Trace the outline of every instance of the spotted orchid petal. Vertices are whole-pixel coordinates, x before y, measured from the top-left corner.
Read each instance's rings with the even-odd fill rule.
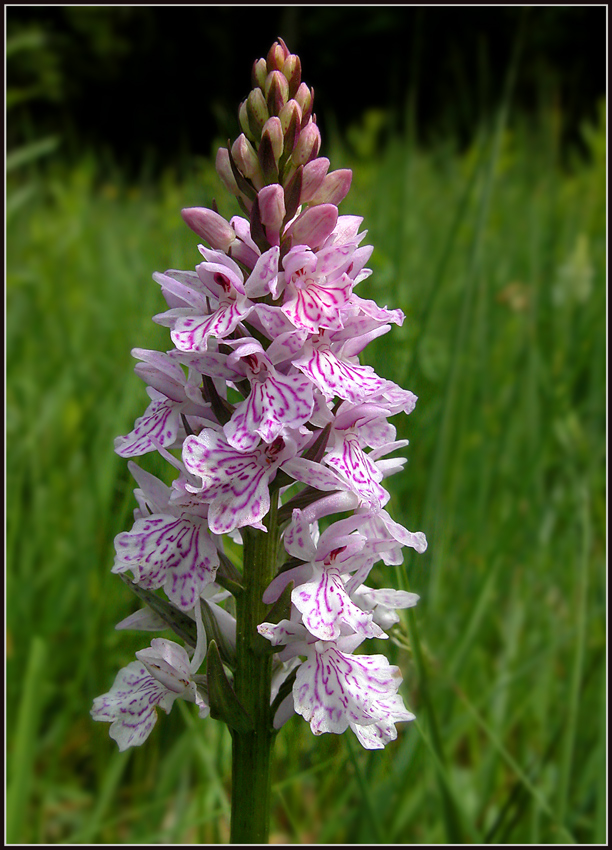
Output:
[[[340,277],[321,282],[316,278],[306,278],[298,283],[293,283],[287,287],[286,291],[289,295],[281,309],[298,330],[306,330],[312,333],[318,333],[320,329],[327,329],[334,330],[343,327],[340,310],[341,306],[348,301],[352,288],[353,282],[346,274]]]
[[[350,252],[346,246],[328,249],[317,254],[304,246],[297,246],[288,253],[283,262],[286,280],[285,299],[281,309],[297,329],[306,330],[311,333],[318,333],[320,328],[335,330],[343,327],[340,308],[349,301],[354,281],[342,270],[350,264]]]
[[[276,646],[299,642],[301,648],[306,648],[308,639],[314,642],[302,623],[284,619],[276,624],[265,622],[257,626],[257,632],[271,642],[271,646]]]
[[[283,461],[294,454],[296,450],[294,440],[278,437],[272,444],[259,447],[249,452],[241,452],[230,445],[224,435],[211,429],[205,429],[198,435],[189,435],[183,445],[183,460],[187,470],[202,480],[202,487],[187,485],[187,489],[200,494],[202,498],[210,503],[208,517],[209,527],[213,533],[224,534],[247,525],[264,529],[261,521],[270,508],[269,482]]]
[[[363,299],[353,293],[350,300],[351,305],[356,306],[362,314],[375,320],[376,322],[384,324],[391,322],[401,326],[405,318],[404,314],[400,309],[390,310],[386,307],[382,308],[377,305],[374,301]]]
[[[387,418],[390,414],[389,408],[379,404],[365,403],[358,405],[352,405],[347,402],[343,402],[338,409],[334,422],[334,432],[352,430],[358,437],[360,444],[374,448],[388,445],[395,440],[396,430],[394,426],[388,422]]]
[[[233,291],[245,295],[244,280],[243,275],[239,265],[227,255],[222,252],[209,249],[199,244],[198,249],[206,261],[196,266],[196,272],[200,280],[217,298],[223,292]]]
[[[317,345],[309,341],[304,344],[302,356],[294,361],[294,365],[310,378],[329,401],[336,396],[358,405],[373,395],[381,395],[388,382],[377,375],[371,367],[339,359],[328,344],[320,341]]]
[[[359,438],[356,434],[348,432],[342,435],[334,449],[325,455],[324,462],[332,467],[348,480],[350,487],[360,498],[364,502],[374,509],[383,505],[388,499],[388,494],[380,485],[383,476],[376,466],[360,446]]]
[[[120,752],[132,746],[139,746],[147,739],[157,720],[157,705],[168,714],[178,695],[165,688],[160,682],[153,678],[141,662],[135,661],[120,670],[109,692],[95,699],[91,713],[94,720],[112,723],[108,733],[117,742]]]
[[[151,389],[149,393],[152,400],[142,416],[137,419],[133,430],[129,434],[115,438],[115,452],[122,457],[135,457],[156,450],[160,444],[164,447],[172,446],[177,439],[181,422],[180,417],[182,406]]]
[[[278,290],[279,284],[279,250],[278,246],[274,246],[259,257],[251,274],[245,284],[245,291],[249,298],[253,298],[264,297],[271,294],[273,298],[277,298],[279,294]]]
[[[254,305],[244,296],[237,295],[221,301],[217,310],[210,315],[202,315],[198,311],[190,310],[174,311],[175,316],[171,333],[172,341],[180,351],[207,351],[208,339],[212,336],[222,339],[234,331],[238,325],[242,321],[250,314]]]
[[[320,464],[301,457],[295,457],[290,459],[283,464],[283,470],[292,477],[312,487],[317,490],[326,491],[344,490],[348,488],[345,479],[333,470],[328,469]]]
[[[318,735],[328,732],[339,734],[345,731],[350,723],[365,726],[381,721],[393,719],[394,711],[387,702],[396,695],[401,679],[399,668],[391,665],[383,655],[368,656],[362,655],[355,656],[341,651],[332,643],[318,642],[312,646],[308,659],[298,669],[293,691],[295,710],[308,721],[314,734]]]
[[[185,375],[179,365],[169,354],[138,348],[134,348],[131,355],[142,362],[137,364],[134,368],[135,373],[150,386],[171,400],[182,403],[185,399]]]
[[[397,694],[387,699],[379,701],[379,705],[385,709],[386,714],[385,718],[368,725],[349,724],[360,742],[365,749],[382,749],[388,743],[397,739],[397,730],[394,723],[412,721],[416,716],[406,709],[400,696]]]
[[[298,331],[293,324],[282,311],[281,306],[272,306],[261,302],[256,304],[253,315],[249,318],[251,322],[255,315],[260,323],[263,331],[269,339],[275,340],[283,334],[290,334],[301,340],[297,351],[301,348],[308,335],[307,331]]]
[[[352,599],[357,602],[363,610],[372,612],[373,621],[386,630],[399,621],[399,615],[395,612],[400,609],[405,609],[416,605],[420,597],[416,594],[405,591],[385,588],[381,589],[372,589],[363,584],[350,594]]]
[[[134,491],[139,507],[135,512],[135,519],[155,513],[162,513],[166,511],[171,492],[170,488],[156,477],[141,468],[132,461],[128,461],[128,468],[138,485]]]
[[[335,226],[332,232],[325,242],[323,247],[328,247],[336,245],[343,245],[349,243],[358,244],[367,235],[367,230],[358,235],[358,231],[363,221],[363,217],[352,215],[340,215],[337,219]]]
[[[151,631],[162,631],[169,627],[164,619],[149,608],[145,607],[131,614],[116,624],[115,629],[120,630]]]
[[[182,271],[170,269],[163,273],[155,272],[152,276],[156,283],[160,285],[162,293],[170,309],[189,306],[192,302],[193,292],[202,291],[202,286],[196,271]]]
[[[167,596],[181,611],[193,608],[203,589],[214,580],[219,562],[217,551],[207,531],[206,524],[197,517],[178,517],[161,514],[137,520],[130,532],[123,532],[115,538],[116,557],[113,572],[122,573],[131,569],[135,582],[146,588],[155,589],[163,586]]]
[[[374,622],[371,614],[366,612],[353,602],[346,592],[344,582],[339,569],[316,564],[314,570],[313,578],[293,590],[291,598],[293,603],[302,615],[304,624],[311,634],[324,641],[333,640],[340,636],[341,630],[347,627],[354,632],[362,634],[364,638],[387,637],[379,626]]]
[[[245,352],[246,375],[251,385],[251,391],[248,397],[237,406],[230,420],[224,427],[225,434],[230,445],[241,451],[247,451],[254,448],[261,438],[265,443],[271,443],[288,428],[295,429],[307,422],[314,408],[313,389],[312,383],[304,376],[300,374],[284,376],[276,371],[258,343],[258,350]],[[234,354],[240,354],[245,351],[244,346]]]
[[[314,561],[317,554],[317,544],[319,537],[317,524],[307,522],[302,511],[298,509],[294,509],[292,515],[292,522],[284,534],[283,540],[286,551],[292,556],[305,562]]]
[[[407,415],[411,413],[414,409],[418,399],[416,395],[409,390],[405,390],[389,380],[386,385],[380,391],[377,396],[372,399],[372,401],[385,404],[389,407],[390,415],[401,412]]]
[[[111,722],[109,734],[117,743],[120,751],[142,744],[149,736],[157,720],[157,707],[162,708],[168,715],[177,697],[198,704],[200,718],[209,715],[209,708],[191,680],[187,655],[184,649],[173,642],[156,638],[151,644],[152,650],[142,652],[143,659],[131,663],[119,671],[109,692],[94,700],[91,715],[95,721]]]
[[[145,666],[150,673],[155,678],[169,690],[181,695],[188,691],[190,696],[195,694],[195,686],[191,679],[191,673],[188,656],[186,650],[175,642],[164,639],[152,639],[150,647],[136,652],[136,656]]]

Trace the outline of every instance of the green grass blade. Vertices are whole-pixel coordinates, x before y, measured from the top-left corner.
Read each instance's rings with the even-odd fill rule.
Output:
[[[41,637],[33,636],[30,643],[30,649],[23,683],[13,748],[10,758],[10,770],[7,794],[7,844],[24,843],[29,842],[27,810],[34,782],[34,767],[38,729],[42,711],[45,693],[44,680],[44,668],[48,651]]]

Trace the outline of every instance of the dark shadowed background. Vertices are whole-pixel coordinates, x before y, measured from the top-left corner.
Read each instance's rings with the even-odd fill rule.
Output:
[[[9,7],[7,21],[9,39],[34,32],[44,36],[36,50],[16,53],[8,64],[8,84],[13,97],[23,96],[23,103],[11,111],[8,129],[9,149],[29,132],[60,132],[70,157],[87,145],[110,150],[123,167],[136,174],[145,166],[154,169],[185,154],[208,155],[213,139],[233,136],[235,107],[249,92],[243,66],[263,54],[278,35],[300,56],[316,95],[316,112],[324,134],[331,128],[346,128],[372,106],[389,110],[388,132],[402,128],[407,108],[412,109],[421,142],[451,135],[465,145],[497,104],[522,13],[522,7],[270,6],[255,7],[61,6]],[[515,110],[536,117],[545,102],[555,101],[559,111],[562,146],[584,148],[579,124],[594,117],[598,99],[605,95],[605,6],[533,6],[527,13],[525,43],[513,99]]]

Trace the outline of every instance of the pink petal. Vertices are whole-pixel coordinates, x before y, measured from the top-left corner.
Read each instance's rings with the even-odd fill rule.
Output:
[[[296,428],[308,421],[314,406],[311,383],[301,375],[285,376],[271,373],[266,381],[252,384],[250,396],[237,407],[230,421],[223,427],[229,444],[242,451],[246,451],[255,447],[260,438],[267,443],[271,443],[286,428]]]
[[[304,353],[302,357],[294,361],[294,365],[304,373],[308,375],[329,401],[337,396],[358,405],[373,395],[380,395],[389,382],[377,376],[372,367],[347,362],[339,359],[328,346],[322,345],[315,348],[311,343],[307,343],[304,348]]]
[[[347,626],[357,633],[362,634],[364,638],[386,637],[381,628],[374,622],[371,614],[365,612],[352,601],[346,592],[342,578],[337,569],[325,569],[317,565],[311,580],[295,588],[292,593],[292,602],[300,612],[305,626],[315,637],[326,641],[333,640],[340,636],[343,624]]]
[[[314,651],[298,670],[293,691],[296,712],[302,715],[310,723],[313,734],[318,735],[326,732],[343,733],[350,723],[368,725],[387,718],[391,712],[385,700],[395,695],[401,681],[398,667],[390,665],[384,656],[347,655],[329,644],[317,643]]]
[[[168,714],[178,694],[170,692],[150,674],[141,662],[135,661],[120,670],[109,692],[95,699],[91,713],[93,720],[111,722],[109,734],[117,743],[121,752],[132,746],[139,746],[147,739],[157,720],[156,706],[161,706]]]
[[[206,585],[214,581],[219,561],[215,546],[207,533],[205,524],[198,518],[177,517],[161,514],[137,520],[130,532],[124,532],[115,537],[116,557],[113,573],[121,573],[131,569],[135,580],[144,587],[154,589],[164,586],[165,591],[170,600],[183,610],[191,610]]]
[[[254,307],[246,301],[232,301],[220,306],[218,310],[210,316],[201,316],[192,311],[190,315],[178,318],[175,322],[171,335],[172,341],[180,351],[206,351],[209,337],[223,338],[235,330],[240,321],[246,318]]]
[[[157,450],[159,443],[164,447],[171,446],[177,438],[179,430],[181,406],[168,398],[152,400],[142,417],[137,419],[133,430],[128,435],[117,437],[115,441],[115,452],[122,457],[133,457]]]

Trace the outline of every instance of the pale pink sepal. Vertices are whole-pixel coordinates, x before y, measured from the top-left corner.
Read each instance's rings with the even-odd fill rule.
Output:
[[[200,207],[185,208],[181,212],[182,218],[193,231],[204,239],[215,249],[227,251],[236,239],[236,234],[232,228],[222,216],[212,210]]]

